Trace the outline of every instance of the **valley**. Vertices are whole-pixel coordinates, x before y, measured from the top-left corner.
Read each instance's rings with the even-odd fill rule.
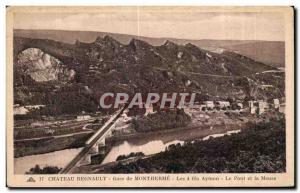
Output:
[[[29,35],[35,33],[16,30],[14,40],[14,156],[16,160],[29,160],[36,156],[41,160],[41,166],[46,166],[42,156],[48,157],[54,154],[60,155],[70,150],[73,158],[64,161],[60,167],[70,166],[68,171],[79,172],[104,173],[108,171],[119,172],[137,161],[152,159],[179,142],[183,144],[218,136],[237,135],[231,132],[242,131],[250,125],[258,125],[283,119],[285,103],[285,73],[281,63],[271,61],[267,58],[259,59],[254,56],[245,54],[244,44],[255,44],[264,42],[215,41],[165,40],[159,44],[154,44],[155,40],[139,37],[131,37],[126,41],[115,34],[97,35],[92,41],[73,40],[67,39],[63,41],[58,37],[42,33],[35,36]],[[140,92],[144,99],[149,93],[195,93],[195,107],[188,106],[160,109],[155,106],[149,108],[142,104],[142,108],[128,108],[115,122],[107,124],[119,109],[100,107],[99,102],[104,93],[126,93],[130,99]],[[151,143],[157,149],[151,153],[144,150],[139,153],[136,149],[147,149]],[[19,171],[30,171],[26,164],[19,167]],[[123,156],[127,158],[117,162],[118,156]],[[242,45],[241,51],[234,50]],[[122,154],[118,148],[125,148]],[[119,163],[124,164],[118,170]]]

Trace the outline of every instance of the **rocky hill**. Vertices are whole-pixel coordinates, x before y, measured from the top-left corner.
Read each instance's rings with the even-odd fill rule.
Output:
[[[103,37],[107,34],[123,44],[128,44],[132,38],[139,39],[145,41],[154,46],[158,46],[163,44],[168,40],[180,45],[191,43],[199,47],[205,48],[212,51],[220,51],[224,50],[237,52],[242,55],[249,57],[257,61],[259,61],[275,67],[285,67],[285,45],[283,41],[272,41],[250,40],[214,40],[208,39],[196,40],[186,39],[164,38],[153,38],[147,37],[113,33],[104,32],[86,31],[76,31],[54,30],[32,30],[14,29],[14,35],[20,37],[34,38],[41,39],[49,39],[70,44],[74,44],[76,40],[87,43],[91,43],[98,37]]]
[[[284,90],[281,78],[278,82],[271,82],[272,78],[261,81],[255,76],[265,76],[260,72],[271,71],[277,71],[277,69],[239,54],[231,52],[214,53],[200,48],[190,43],[180,45],[167,40],[163,45],[155,46],[138,39],[133,39],[126,45],[109,36],[95,38],[95,42],[87,43],[77,41],[71,44],[50,40],[15,37],[14,41],[15,95],[15,102],[21,103],[30,103],[37,101],[47,105],[52,105],[54,109],[65,104],[73,103],[74,107],[70,106],[67,108],[72,109],[78,107],[78,103],[82,104],[78,111],[95,109],[89,102],[89,109],[85,109],[84,104],[86,100],[94,102],[96,107],[100,95],[105,92],[125,92],[131,94],[138,92],[146,93],[153,92],[197,92],[202,98],[226,98],[230,97],[243,100],[248,97],[267,97],[271,91],[273,96],[279,96]],[[252,87],[259,87],[263,84],[272,84],[278,91],[257,88],[255,93]],[[32,48],[36,48],[37,54],[33,53]],[[32,98],[39,98],[39,100],[32,100]]]

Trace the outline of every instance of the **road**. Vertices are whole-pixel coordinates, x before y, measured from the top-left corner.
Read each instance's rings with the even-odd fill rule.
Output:
[[[227,78],[239,78],[244,77],[246,76],[232,75],[223,75],[211,74],[195,72],[187,71],[182,71],[179,70],[175,71],[183,74],[189,74],[198,75],[214,77]],[[256,72],[258,73],[248,74],[251,75],[255,75],[269,73],[284,73],[284,71],[280,70],[266,70],[268,71]],[[167,69],[155,67],[154,69],[162,71],[170,71]]]
[[[70,137],[76,135],[83,134],[87,133],[86,134],[94,132],[94,130],[92,129],[88,129],[87,126],[92,125],[92,123],[89,123],[85,124],[82,128],[83,131],[82,131],[71,133],[59,135],[54,135],[39,137],[30,138],[22,139],[15,139],[14,142],[21,142],[26,141],[39,140],[43,139],[56,138],[54,139],[59,138]],[[78,123],[75,124],[78,125]]]
[[[210,74],[202,73],[187,71],[182,71],[178,70],[175,72],[178,72],[184,74],[184,75],[189,74],[197,75],[208,76],[213,77],[228,78],[242,77],[244,76],[232,75],[222,75]],[[154,68],[157,70],[164,71],[168,71],[168,69],[158,68]]]
[[[123,108],[115,113],[99,130],[86,142],[86,145],[76,157],[64,168],[58,173],[62,174],[66,174],[70,172],[88,153],[89,151],[96,143],[98,141],[105,137],[106,133],[111,129],[114,124],[122,114],[123,112],[127,107],[128,106],[124,106]]]
[[[91,119],[82,121],[78,121],[75,119],[71,119],[73,120],[63,121],[59,121],[45,122],[42,125],[38,126],[32,126],[28,125],[22,126],[15,126],[14,129],[16,129],[28,131],[39,129],[43,129],[45,127],[58,127],[58,129],[62,129],[66,127],[73,127],[80,126],[89,122],[94,119]]]

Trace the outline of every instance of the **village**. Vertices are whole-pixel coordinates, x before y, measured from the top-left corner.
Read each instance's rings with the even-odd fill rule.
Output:
[[[145,108],[145,113],[141,116],[146,117],[152,115],[160,111],[176,111],[180,109],[182,110],[191,117],[191,122],[187,128],[194,127],[208,126],[212,129],[215,125],[228,127],[226,126],[230,125],[234,127],[234,125],[240,125],[249,122],[258,122],[263,119],[272,117],[284,113],[285,106],[283,98],[281,104],[279,99],[273,99],[271,103],[263,100],[252,100],[244,103],[240,102],[230,102],[225,100],[196,102],[193,106],[185,105],[183,107],[172,109],[165,108],[161,110],[156,106],[151,105]],[[112,134],[117,136],[121,136],[135,133],[134,127],[132,124],[132,120],[136,118],[128,116],[128,110],[125,110],[119,119],[114,125]]]
[[[260,116],[267,112],[274,111],[284,113],[285,104],[284,103],[284,99],[273,99],[271,103],[263,100],[251,100],[247,102],[232,102],[224,100],[195,102],[194,106],[189,106],[189,103],[177,109],[183,109],[185,113],[191,116],[192,124],[197,125],[202,123],[206,125],[212,125],[229,122],[233,124],[239,121],[238,119],[228,118],[229,113],[235,114],[236,117],[245,117],[249,120],[249,116]],[[108,115],[104,115],[99,112],[94,114],[83,112],[76,116],[74,115],[58,117],[50,117],[42,116],[40,121],[28,121],[24,120],[16,121],[15,128],[16,130],[15,135],[16,139],[22,139],[44,137],[71,134],[81,132],[85,132],[87,133],[92,132],[103,124],[109,117]],[[129,109],[125,110],[117,122],[116,122],[112,133],[118,135],[123,135],[135,133],[134,129],[131,123],[133,119],[140,116],[145,117],[155,113],[160,110],[157,106],[150,105],[146,106],[144,104],[144,114],[140,114],[135,116],[128,116]],[[14,105],[14,115],[24,115],[33,110],[43,108],[43,105],[27,106]],[[175,110],[178,108],[172,109],[164,108],[163,111]]]

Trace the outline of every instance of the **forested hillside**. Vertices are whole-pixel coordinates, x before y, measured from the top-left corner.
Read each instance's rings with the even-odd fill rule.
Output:
[[[145,159],[141,159],[133,163],[125,164],[119,164],[106,172],[121,173],[263,173],[272,173],[285,172],[286,163],[285,160],[285,121],[282,119],[279,121],[274,120],[270,122],[258,125],[250,125],[240,133],[218,138],[213,138],[203,141],[202,140],[191,143],[187,143],[182,146],[179,144],[169,146],[166,151]]]

